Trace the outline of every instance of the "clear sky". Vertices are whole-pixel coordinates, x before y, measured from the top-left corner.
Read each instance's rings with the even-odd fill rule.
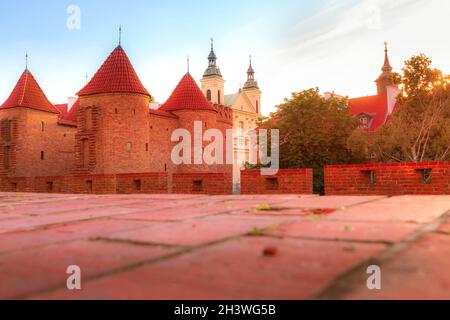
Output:
[[[353,97],[375,94],[375,86],[373,82],[379,74],[383,61],[383,41],[389,42],[391,63],[398,72],[412,54],[425,53],[433,60],[435,66],[450,72],[450,43],[448,36],[450,28],[450,0],[271,0],[167,0],[163,1],[149,0],[35,0],[0,0],[0,101],[6,99],[24,68],[25,52],[29,53],[30,69],[51,101],[55,103],[63,103],[85,84],[85,74],[92,76],[107,56],[118,45],[118,26],[122,23],[123,30],[122,43],[143,83],[157,101],[164,102],[186,71],[186,56],[190,55],[191,73],[199,80],[206,68],[210,37],[214,37],[218,63],[226,82],[226,93],[234,93],[245,80],[249,54],[252,54],[256,77],[263,92],[263,112],[267,114],[290,93],[317,86],[323,91],[332,91]],[[69,29],[66,24],[69,17],[67,9],[71,4],[80,7],[80,29]]]

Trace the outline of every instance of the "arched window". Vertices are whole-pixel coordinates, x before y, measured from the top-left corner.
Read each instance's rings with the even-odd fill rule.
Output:
[[[208,101],[211,102],[211,90],[207,90],[207,92],[206,96]]]
[[[218,90],[218,103],[220,106],[221,102],[221,92],[222,91]]]
[[[260,101],[256,100],[256,113],[259,113],[259,102]]]

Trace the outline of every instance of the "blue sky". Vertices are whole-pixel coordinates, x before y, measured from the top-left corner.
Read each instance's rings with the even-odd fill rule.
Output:
[[[121,23],[124,31],[122,43],[145,86],[159,102],[164,102],[186,70],[186,55],[190,56],[192,74],[199,80],[206,66],[210,38],[214,37],[218,62],[226,81],[226,93],[234,93],[245,80],[249,54],[253,55],[256,76],[263,91],[263,110],[266,114],[292,92],[316,86],[323,91],[335,91],[341,94],[355,96],[372,94],[375,89],[373,81],[378,75],[383,59],[383,41],[389,41],[392,63],[397,70],[402,67],[402,62],[415,53],[426,52],[442,70],[449,71],[450,48],[442,32],[450,29],[448,16],[450,0],[326,0],[312,1],[290,0],[271,1],[267,0],[228,1],[180,0],[155,1],[143,0],[76,0],[70,1],[52,0],[40,1],[18,0],[0,0],[0,100],[5,100],[24,68],[25,51],[29,53],[31,70],[52,102],[63,102],[84,85],[86,72],[91,77],[118,42],[118,27]],[[69,15],[66,11],[69,5],[78,5],[81,11],[81,29],[69,30],[66,24]]]

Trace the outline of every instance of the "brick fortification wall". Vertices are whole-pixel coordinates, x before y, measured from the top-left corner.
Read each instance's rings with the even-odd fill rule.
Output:
[[[9,192],[26,192],[49,193],[69,193],[80,194],[84,193],[103,194],[136,194],[140,193],[147,194],[163,194],[168,192],[168,177],[167,173],[135,173],[131,174],[114,174],[82,175],[38,177],[0,177],[0,191]]]
[[[261,175],[261,170],[249,170],[241,171],[241,194],[313,194],[313,174],[312,169],[285,169],[283,170],[279,170],[276,175],[266,176]]]
[[[362,165],[338,165],[325,167],[325,191],[326,195],[399,195],[410,194],[414,195],[450,194],[450,162],[425,162],[423,163],[376,164]]]
[[[204,173],[200,172],[198,173],[175,173],[172,177],[172,192],[180,194],[209,194],[213,195],[230,194],[232,193],[232,173]]]
[[[107,174],[87,175],[56,176],[40,177],[12,177],[0,176],[0,192],[26,192],[80,194],[86,193],[99,194],[164,194],[169,192],[187,194],[232,194],[232,177],[231,173],[176,173],[172,175],[172,182],[169,182],[170,175],[165,172],[160,173]],[[169,191],[169,187],[172,187],[172,191]]]

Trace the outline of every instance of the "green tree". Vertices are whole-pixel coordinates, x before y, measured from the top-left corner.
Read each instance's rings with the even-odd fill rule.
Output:
[[[264,122],[261,126],[267,128],[280,130],[280,168],[284,169],[291,168],[314,168],[314,189],[316,193],[323,193],[323,166],[330,164],[342,164],[360,162],[362,158],[356,159],[347,147],[347,141],[350,135],[358,127],[358,120],[354,118],[348,109],[347,99],[334,97],[327,99],[320,95],[319,89],[315,88],[292,94],[291,99],[285,99],[284,103],[277,106],[276,112],[272,113],[270,119]]]

